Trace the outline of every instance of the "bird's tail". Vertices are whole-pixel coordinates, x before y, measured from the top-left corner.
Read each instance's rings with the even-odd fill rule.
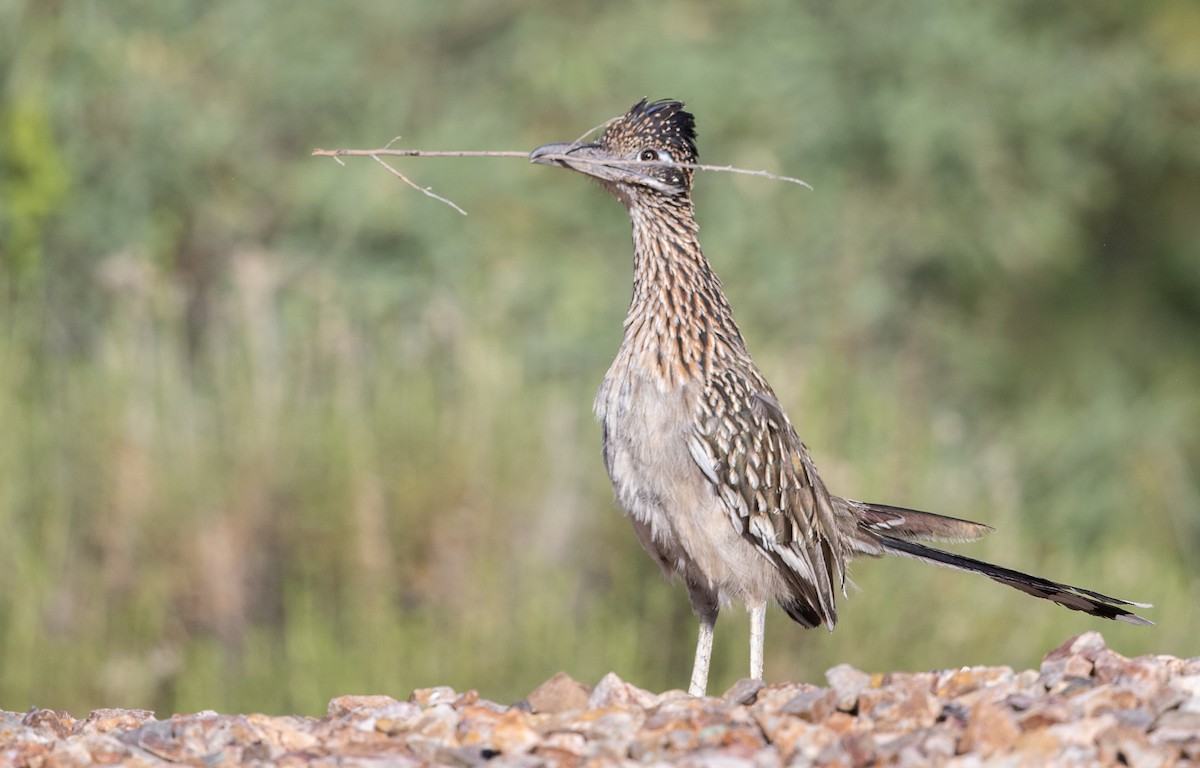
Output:
[[[992,527],[970,521],[886,505],[846,500],[847,505],[857,519],[860,535],[855,543],[861,552],[872,555],[890,554],[912,558],[937,565],[980,574],[1036,597],[1052,601],[1070,609],[1109,619],[1115,619],[1142,626],[1154,624],[1122,606],[1152,607],[1148,604],[1114,598],[1091,590],[1063,584],[971,558],[929,547],[919,542],[933,540],[961,542],[975,540],[992,531]]]
[[[857,521],[859,526],[873,533],[907,541],[933,541],[964,542],[976,540],[993,531],[991,526],[962,519],[888,505],[845,500]]]
[[[1114,598],[1091,590],[1059,583],[982,561],[929,547],[922,544],[885,534],[876,534],[876,538],[886,553],[912,558],[937,565],[980,574],[1036,597],[1052,601],[1067,608],[1103,618],[1121,620],[1135,625],[1149,626],[1154,624],[1123,606],[1147,608],[1150,604]]]

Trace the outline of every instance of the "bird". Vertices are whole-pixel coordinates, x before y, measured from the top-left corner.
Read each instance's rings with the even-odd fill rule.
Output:
[[[974,573],[1076,611],[1142,626],[1153,623],[1129,610],[1151,605],[1120,599],[927,546],[926,541],[971,542],[994,530],[989,526],[960,518],[840,497],[828,491],[809,452],[761,371],[752,360],[718,276],[701,249],[692,194],[697,159],[695,119],[679,100],[642,101],[604,124],[597,139],[545,144],[529,153],[531,163],[573,170],[595,180],[623,204],[631,221],[634,256],[633,290],[619,349],[600,386],[593,407],[601,426],[603,458],[617,502],[631,521],[638,540],[667,577],[683,581],[700,624],[688,693],[706,696],[716,619],[722,606],[744,603],[750,616],[750,678],[763,678],[763,638],[766,608],[772,601],[804,628],[836,625],[838,592],[846,596],[847,563],[854,558],[894,555]]]

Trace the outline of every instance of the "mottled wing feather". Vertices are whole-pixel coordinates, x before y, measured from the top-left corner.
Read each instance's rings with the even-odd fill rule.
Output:
[[[732,526],[774,562],[792,590],[804,623],[826,623],[831,627],[836,620],[835,593],[843,588],[845,571],[834,502],[818,476],[808,452],[762,378],[730,367],[710,380],[704,394],[703,410],[689,444],[691,455],[726,505]]]

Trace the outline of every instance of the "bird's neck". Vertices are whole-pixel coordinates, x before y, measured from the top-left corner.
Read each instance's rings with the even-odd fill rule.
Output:
[[[652,207],[630,205],[635,255],[633,296],[625,324],[625,343],[653,357],[657,367],[669,381],[697,373],[708,375],[716,359],[735,349],[744,351],[744,345],[718,278],[700,247],[693,206],[689,199],[667,201]]]

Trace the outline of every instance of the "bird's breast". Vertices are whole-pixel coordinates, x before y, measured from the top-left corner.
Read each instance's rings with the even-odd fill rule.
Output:
[[[728,507],[696,461],[691,449],[704,395],[703,381],[690,378],[672,382],[651,367],[631,365],[625,356],[635,352],[625,345],[606,375],[596,398],[595,411],[602,425],[604,458],[618,504],[633,519],[644,547],[666,568],[681,574],[690,582],[706,585],[723,600],[774,595],[779,590],[778,575],[732,523]]]

